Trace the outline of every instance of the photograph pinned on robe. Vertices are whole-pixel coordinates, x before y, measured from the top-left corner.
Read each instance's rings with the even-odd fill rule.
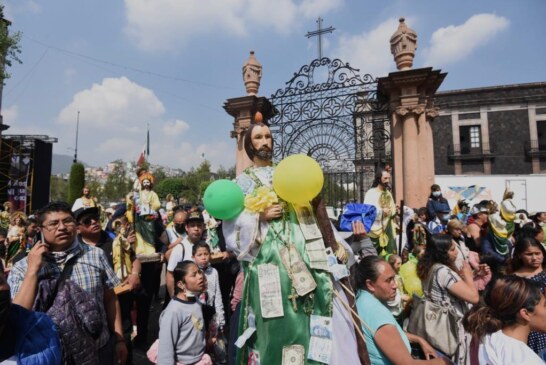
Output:
[[[304,154],[297,154],[286,157],[278,164],[274,171],[272,184],[275,191],[279,197],[286,201],[296,205],[305,206],[321,192],[324,182],[324,174],[319,164],[312,158]]]
[[[208,186],[203,196],[203,201],[205,208],[209,214],[215,218],[222,220],[229,220],[238,216],[244,210],[244,194],[240,187],[233,181],[225,179],[221,179],[215,181]]]

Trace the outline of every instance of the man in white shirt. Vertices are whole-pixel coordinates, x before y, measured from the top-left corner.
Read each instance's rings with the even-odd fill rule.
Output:
[[[201,241],[203,236],[204,230],[205,229],[203,216],[200,212],[196,211],[190,213],[186,221],[185,228],[187,236],[180,240],[180,244],[178,244],[173,249],[167,266],[166,281],[166,286],[170,297],[173,297],[174,293],[174,280],[173,271],[178,263],[187,260],[192,260],[192,249],[193,245]]]

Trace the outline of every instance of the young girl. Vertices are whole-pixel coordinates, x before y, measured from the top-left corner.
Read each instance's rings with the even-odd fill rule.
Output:
[[[404,320],[403,313],[404,309],[410,298],[404,291],[403,280],[400,274],[400,268],[402,264],[402,260],[401,257],[395,254],[388,255],[387,261],[393,269],[396,274],[395,277],[395,281],[397,286],[396,293],[396,297],[392,300],[387,301],[387,306],[393,315],[400,324]]]
[[[473,337],[470,352],[470,359],[476,363],[493,365],[514,364],[538,365],[545,363],[527,345],[527,340],[531,330],[542,332],[546,331],[546,313],[545,298],[541,291],[540,286],[527,279],[515,276],[502,277],[491,283],[484,297],[485,304],[473,307],[463,320],[464,327]]]
[[[159,343],[157,353],[157,363],[163,365],[185,364],[204,365],[213,365],[210,358],[205,352],[205,324],[203,315],[202,306],[196,298],[204,291],[206,286],[204,273],[194,262],[184,261],[178,264],[173,272],[175,284],[175,295],[165,310],[161,313],[160,320]]]
[[[214,307],[216,314],[216,327],[221,330],[224,327],[225,323],[224,309],[222,299],[219,283],[219,278],[217,270],[210,266],[210,258],[211,250],[209,245],[204,242],[200,242],[193,245],[192,250],[192,258],[194,261],[203,272],[207,280],[207,286],[204,304]]]

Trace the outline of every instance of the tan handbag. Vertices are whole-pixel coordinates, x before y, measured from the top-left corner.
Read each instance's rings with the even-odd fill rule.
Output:
[[[462,317],[455,309],[450,301],[439,304],[433,302],[426,296],[430,291],[432,285],[432,281],[436,276],[441,264],[435,264],[431,269],[423,288],[423,298],[414,294],[413,298],[412,309],[407,330],[408,332],[422,337],[426,340],[436,349],[451,357],[455,354],[460,343],[459,333]]]

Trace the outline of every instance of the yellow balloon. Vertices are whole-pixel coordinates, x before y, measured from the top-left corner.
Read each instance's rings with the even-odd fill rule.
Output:
[[[278,164],[273,175],[273,187],[276,193],[285,201],[299,205],[303,205],[307,204],[319,194],[322,189],[324,181],[324,176],[321,167],[315,160],[308,156],[303,154],[298,154],[287,157]]]

